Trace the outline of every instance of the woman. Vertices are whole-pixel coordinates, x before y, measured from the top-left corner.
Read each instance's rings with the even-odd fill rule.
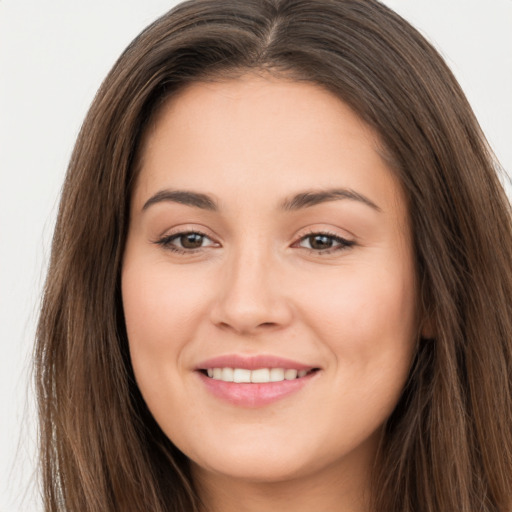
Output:
[[[484,138],[458,85],[436,51],[407,23],[377,1],[246,1],[196,0],[182,4],[146,29],[125,51],[100,89],[79,136],[64,187],[38,334],[37,362],[41,424],[42,467],[47,510],[239,510],[440,511],[457,510],[506,511],[512,507],[512,398],[511,394],[512,350],[512,235],[510,209]]]

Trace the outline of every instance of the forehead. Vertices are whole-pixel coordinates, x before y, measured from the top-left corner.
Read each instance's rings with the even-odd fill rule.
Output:
[[[298,81],[283,77],[278,78],[270,75],[247,74],[237,78],[195,82],[180,89],[169,98],[157,112],[145,134],[143,142],[143,156],[150,146],[167,130],[167,136],[174,125],[176,137],[180,132],[194,128],[197,136],[211,127],[215,130],[223,124],[219,137],[229,143],[228,138],[233,132],[251,139],[254,145],[265,134],[273,138],[276,145],[285,141],[283,132],[279,133],[279,121],[286,123],[286,131],[294,140],[303,139],[311,139],[315,135],[340,137],[336,129],[342,128],[343,143],[345,147],[349,141],[365,142],[380,153],[384,150],[379,137],[365,122],[342,101],[323,87],[308,81]]]
[[[368,193],[380,195],[385,190],[396,196],[401,194],[399,184],[382,156],[383,150],[378,135],[345,104],[334,95],[318,85],[286,79],[248,75],[237,79],[195,83],[181,90],[164,104],[154,119],[143,140],[136,196],[145,196],[164,186],[175,188],[206,187],[213,194],[240,196],[240,191],[251,191],[254,198],[263,189],[266,195],[286,195],[293,187],[299,188],[346,186],[364,188]],[[265,190],[265,184],[273,185]]]

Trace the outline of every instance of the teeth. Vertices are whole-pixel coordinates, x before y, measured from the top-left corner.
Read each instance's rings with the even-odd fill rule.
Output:
[[[276,382],[284,380],[284,375],[285,371],[284,369],[276,368],[271,368],[269,374],[269,381],[272,382]]]
[[[234,370],[231,368],[223,368],[222,371],[221,379],[224,381],[229,382],[233,382],[234,380]]]
[[[269,369],[256,369],[258,370],[253,370],[251,373],[251,382],[256,383],[264,383],[269,382],[270,378],[270,373]]]
[[[284,378],[287,380],[293,380],[297,378],[298,371],[294,369],[286,369],[284,373]]]
[[[292,380],[306,376],[310,370],[303,370],[276,368],[264,368],[252,370],[237,368],[227,368],[211,368],[207,369],[207,373],[208,377],[226,382],[245,383],[260,383],[279,382],[285,380]]]
[[[233,369],[233,381],[239,383],[250,383],[251,381],[251,371],[246,369],[242,369],[236,368],[237,369]]]

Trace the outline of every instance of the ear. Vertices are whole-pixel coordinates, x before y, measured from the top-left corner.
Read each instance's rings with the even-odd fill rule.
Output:
[[[435,323],[433,317],[431,313],[425,313],[422,318],[420,322],[420,337],[423,339],[435,339],[436,335],[436,330],[434,325]]]
[[[436,338],[437,334],[436,322],[437,316],[435,312],[435,302],[431,299],[424,281],[421,281],[420,288],[418,291],[417,301],[418,309],[417,313],[418,315],[418,326],[419,338],[422,339],[431,340]]]

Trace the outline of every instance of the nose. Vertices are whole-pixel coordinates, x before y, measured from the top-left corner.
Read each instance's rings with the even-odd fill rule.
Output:
[[[247,250],[242,254],[234,255],[225,265],[219,277],[215,301],[211,311],[212,322],[218,327],[233,331],[239,334],[255,334],[265,331],[281,329],[289,325],[293,317],[293,310],[289,301],[286,296],[286,291],[279,277],[279,271],[277,263],[267,252],[256,250]]]

